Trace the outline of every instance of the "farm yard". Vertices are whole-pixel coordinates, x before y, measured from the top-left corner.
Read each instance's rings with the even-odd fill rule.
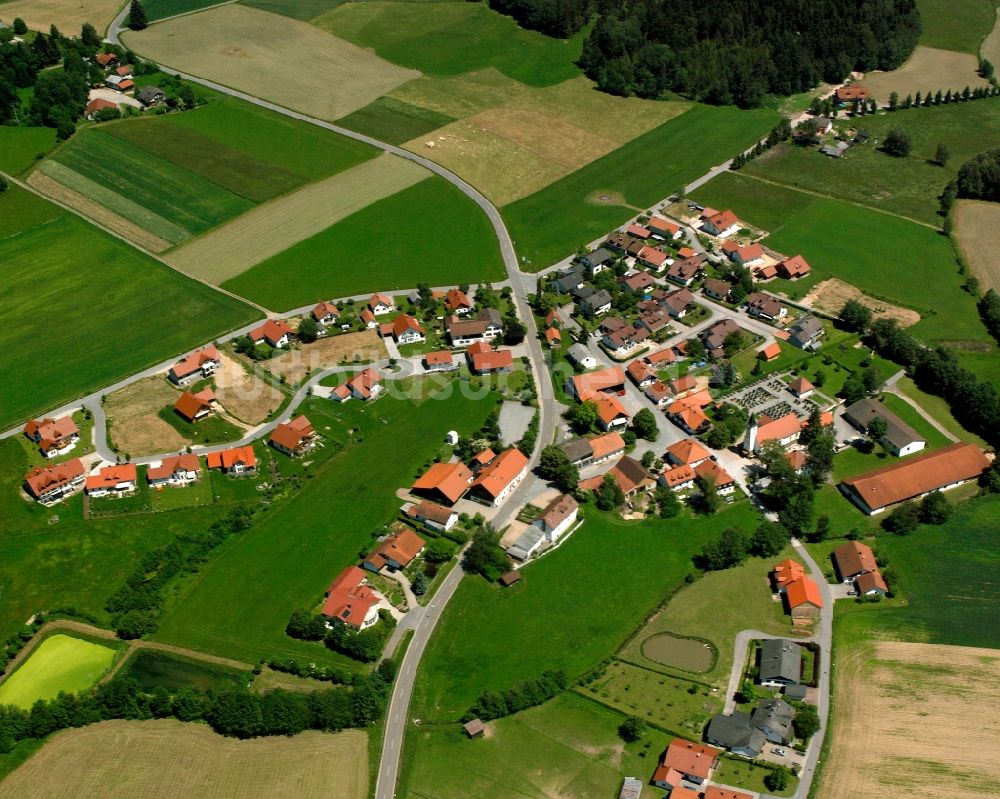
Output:
[[[332,796],[345,799],[364,799],[368,790],[368,746],[366,733],[354,729],[334,734],[308,732],[292,737],[273,737],[242,741],[217,735],[206,726],[162,719],[146,721],[113,720],[58,733],[36,754],[4,781],[4,795],[13,799],[54,799],[65,795],[67,783],[78,796],[99,796],[111,799],[155,795],[172,799],[194,796],[242,798],[291,795],[305,799],[319,799]]]
[[[47,638],[32,651],[24,662],[0,684],[0,705],[13,705],[28,710],[38,700],[54,699],[60,692],[79,692],[90,688],[111,665],[116,655],[116,650],[111,647],[63,634],[56,634]]]
[[[984,290],[991,288],[1000,292],[1000,264],[997,260],[996,254],[1000,245],[1000,204],[982,201],[961,200],[956,204],[954,212],[955,229],[954,234],[963,256]]]
[[[50,25],[55,25],[66,34],[77,34],[84,23],[91,22],[100,33],[108,26],[122,5],[120,0],[14,0],[2,4],[4,19],[8,21],[18,17],[22,18],[30,29],[48,32]]]
[[[0,429],[25,417],[82,395],[256,318],[251,307],[187,279],[56,206],[13,185],[0,198],[0,259],[5,265],[0,282],[0,313],[6,321],[0,340],[6,355],[0,368],[0,384],[20,387],[17,391],[6,391],[0,401]],[[111,341],[129,341],[129,346],[108,346]],[[48,318],[61,320],[58,325],[40,323]],[[100,341],[99,357],[92,346]]]

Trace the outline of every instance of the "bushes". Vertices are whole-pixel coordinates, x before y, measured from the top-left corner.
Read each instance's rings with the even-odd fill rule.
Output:
[[[336,624],[326,633],[325,643],[328,648],[363,662],[374,662],[380,658],[385,643],[395,627],[396,622],[388,611],[382,609],[378,610],[379,622],[370,628],[359,631],[342,624]]]
[[[2,664],[0,664],[0,674],[4,674],[6,665],[12,660],[23,647],[38,631],[44,622],[44,618],[38,613],[29,624],[24,624],[19,631],[10,635],[6,640]]]
[[[511,569],[512,563],[506,552],[500,545],[500,534],[487,525],[474,533],[472,543],[466,551],[462,563],[463,567],[466,571],[479,574],[491,582],[495,581],[505,572]]]
[[[266,663],[272,670],[294,675],[295,676],[320,680],[342,685],[351,683],[354,675],[348,672],[327,666],[318,666],[314,663],[301,663],[295,660],[286,660],[272,659]]]
[[[525,681],[500,693],[485,690],[463,717],[463,721],[479,718],[486,721],[510,715],[542,703],[555,696],[566,688],[567,680],[564,670],[548,670],[535,680]]]

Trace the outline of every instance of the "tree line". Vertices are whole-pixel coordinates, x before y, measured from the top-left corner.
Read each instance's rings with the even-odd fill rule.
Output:
[[[335,623],[328,628],[326,618],[321,614],[312,614],[302,609],[296,609],[292,614],[286,626],[286,634],[293,638],[311,641],[322,641],[330,649],[362,662],[374,662],[379,659],[386,642],[395,627],[395,621],[389,612],[384,609],[378,610],[379,622],[367,629],[359,630],[345,624]]]
[[[501,692],[486,690],[481,693],[475,702],[462,717],[462,722],[477,718],[486,721],[507,716],[541,704],[565,690],[568,683],[564,670],[548,670],[536,679],[523,681],[512,687]]]

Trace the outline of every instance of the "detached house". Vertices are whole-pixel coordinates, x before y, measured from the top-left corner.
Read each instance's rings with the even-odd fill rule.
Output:
[[[776,268],[777,274],[783,278],[792,280],[807,276],[811,272],[811,268],[807,261],[800,255],[796,255],[791,258],[785,260],[779,263]]]
[[[623,437],[617,432],[612,432],[591,438],[578,438],[567,441],[559,445],[571,463],[579,468],[617,458],[624,454],[626,446]]]
[[[553,280],[548,284],[551,291],[558,294],[568,294],[574,290],[581,288],[586,281],[587,270],[583,265],[577,264],[570,267],[557,278]]]
[[[805,350],[817,350],[820,346],[820,340],[825,334],[825,330],[821,322],[816,317],[808,316],[799,320],[788,330],[789,336],[789,342],[795,346]]]
[[[437,351],[425,354],[422,359],[424,368],[426,372],[447,371],[451,371],[458,368],[454,363],[454,357],[452,351]]]
[[[592,274],[598,274],[606,269],[611,267],[615,259],[615,255],[610,250],[603,248],[599,248],[593,252],[579,257],[578,260],[585,268],[590,270]]]
[[[732,241],[727,241],[721,246],[728,259],[739,266],[748,267],[763,263],[765,259],[765,254],[763,249],[760,244],[752,243],[748,245],[742,246]]]
[[[682,238],[683,234],[682,228],[677,224],[658,216],[654,216],[649,219],[646,226],[651,232],[653,237],[668,240],[676,240]]]
[[[209,377],[217,371],[221,364],[221,357],[215,345],[208,345],[190,354],[168,370],[168,377],[175,385],[184,386],[191,382]]]
[[[77,458],[62,463],[48,466],[36,467],[27,474],[24,481],[24,487],[28,494],[43,505],[50,505],[58,502],[83,488],[85,481],[85,474],[82,462]]]
[[[145,86],[138,90],[135,97],[147,108],[159,105],[166,101],[166,95],[164,91],[158,87],[154,86]]]
[[[761,643],[759,672],[758,679],[761,685],[768,686],[798,685],[801,681],[802,661],[802,646],[788,639],[777,638],[775,639],[766,639]]]
[[[310,422],[303,414],[285,423],[278,424],[273,431],[269,439],[269,444],[279,451],[291,457],[300,456],[315,446],[317,436]]]
[[[648,246],[641,249],[637,257],[640,262],[644,265],[659,272],[663,271],[668,266],[672,263],[671,257],[666,253],[660,250]]]
[[[54,458],[68,453],[75,447],[79,440],[79,431],[71,416],[66,416],[56,419],[48,417],[40,420],[31,420],[26,424],[23,432],[26,437],[37,445],[41,453],[47,458]]]
[[[453,505],[463,497],[469,489],[473,479],[473,475],[469,468],[463,463],[435,463],[413,484],[411,491],[415,494],[446,503],[449,506]]]
[[[640,493],[651,491],[656,486],[656,481],[651,473],[638,461],[626,455],[621,458],[606,474],[610,474],[614,479],[626,498],[630,498]],[[580,481],[579,486],[580,490],[588,490],[595,491],[599,489],[604,479],[604,474]]]
[[[368,585],[363,569],[352,565],[339,574],[327,591],[321,614],[332,622],[344,624],[359,630],[366,629],[377,623],[379,619],[378,606],[384,598]]]
[[[567,381],[567,387],[574,397],[581,401],[591,398],[593,394],[599,392],[620,394],[625,391],[625,375],[622,368],[615,366],[596,371],[574,376]]]
[[[597,316],[606,313],[612,309],[612,298],[608,290],[602,289],[595,290],[591,289],[581,294],[578,300],[578,304],[582,312]]]
[[[396,309],[395,301],[391,296],[381,293],[376,293],[370,299],[368,305],[368,309],[376,316],[394,312]]]
[[[502,319],[498,310],[493,308],[484,308],[471,319],[461,319],[456,316],[452,316],[445,320],[445,329],[452,347],[465,347],[471,344],[484,341],[491,341],[503,333]]]
[[[150,487],[157,488],[168,485],[175,486],[185,486],[198,479],[200,472],[200,466],[198,456],[193,454],[182,454],[165,458],[156,466],[150,465],[147,471],[147,481]]]
[[[643,344],[648,338],[650,334],[649,329],[644,326],[625,325],[603,336],[602,343],[614,357],[620,359],[625,357]]]
[[[761,292],[753,292],[746,298],[746,310],[749,315],[769,321],[773,321],[787,315],[787,308],[780,303],[776,298],[768,294]]]
[[[206,388],[201,391],[194,393],[187,391],[183,392],[173,407],[174,412],[190,423],[196,422],[208,416],[211,412],[216,399],[215,395],[211,388]]]
[[[705,295],[723,302],[728,301],[732,285],[727,281],[713,278],[709,278],[704,282],[703,291]]]
[[[494,350],[487,342],[479,342],[467,348],[466,353],[470,371],[477,374],[483,374],[509,370],[513,364],[513,356],[510,350]]]
[[[404,528],[397,532],[384,538],[375,550],[364,561],[363,568],[376,573],[387,567],[392,571],[404,569],[417,557],[424,547],[425,543],[424,539],[408,528]]]
[[[434,530],[441,532],[446,532],[452,529],[458,521],[458,514],[449,508],[434,502],[425,500],[419,503],[404,506],[403,511],[411,518]]]
[[[380,326],[380,332],[383,338],[393,338],[398,344],[411,344],[426,341],[425,331],[415,318],[407,314],[399,314],[392,322]]]
[[[135,464],[129,463],[104,467],[97,474],[87,476],[85,481],[86,493],[92,497],[100,497],[108,495],[119,495],[130,494],[136,490],[137,470]]]
[[[218,469],[225,474],[238,477],[256,473],[256,460],[255,453],[251,445],[207,453],[206,457],[207,469]]]
[[[475,500],[492,507],[498,507],[508,497],[527,474],[529,461],[527,457],[515,446],[499,454],[490,464],[479,471],[472,483],[469,494]]]
[[[571,495],[565,494],[553,500],[543,511],[533,525],[529,526],[507,550],[511,556],[525,562],[536,552],[543,542],[554,544],[568,530],[575,524],[578,514],[578,503]]]
[[[347,401],[353,398],[363,401],[376,398],[381,392],[381,386],[382,378],[374,368],[369,367],[345,383],[333,389],[330,394],[330,399],[341,402]]]
[[[667,274],[667,279],[682,286],[689,287],[694,281],[699,276],[703,273],[704,265],[706,258],[703,253],[681,260],[675,261],[671,266]]]
[[[470,313],[473,309],[473,304],[467,294],[459,289],[450,289],[445,296],[445,307],[452,313],[458,315],[464,315]]]
[[[734,234],[740,229],[740,224],[739,220],[731,210],[725,210],[720,212],[716,212],[706,216],[703,220],[701,226],[702,230],[712,236],[724,238]]]
[[[268,319],[263,325],[250,331],[247,336],[253,344],[257,345],[263,342],[274,348],[287,346],[294,337],[294,330],[283,320]]]
[[[328,326],[336,324],[339,321],[340,315],[339,309],[331,303],[324,301],[315,306],[311,313],[312,318],[322,330]]]
[[[674,737],[668,745],[661,757],[660,763],[653,775],[652,782],[655,786],[672,790],[681,786],[681,781],[685,780],[700,785],[704,784],[709,778],[713,769],[718,768],[721,752],[716,748]]]

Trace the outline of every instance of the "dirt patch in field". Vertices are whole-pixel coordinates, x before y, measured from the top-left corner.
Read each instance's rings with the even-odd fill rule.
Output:
[[[984,40],[980,50],[982,58],[988,60],[996,66],[1000,61],[1000,8],[998,8],[996,21],[991,31]]]
[[[963,256],[984,290],[990,288],[1000,291],[1000,223],[1000,204],[982,201],[962,200],[956,204],[955,217],[955,235]]]
[[[266,362],[266,366],[273,374],[284,377],[289,384],[296,384],[302,381],[309,373],[339,365],[344,360],[353,363],[356,357],[362,362],[378,360],[387,357],[387,351],[383,343],[373,329],[360,332],[346,334],[324,338]]]
[[[974,88],[988,83],[977,74],[978,61],[973,55],[922,46],[918,46],[911,57],[899,69],[889,72],[874,72],[867,74],[861,82],[881,105],[888,102],[891,91],[896,91],[902,99],[919,91],[924,95],[929,91],[963,90],[966,86]]]
[[[899,642],[878,642],[852,650],[837,657],[837,689],[831,755],[824,768],[819,799],[853,799],[857,797],[903,796],[909,799],[938,799],[944,790],[951,799],[975,799],[1000,793],[1000,718],[984,709],[996,707],[1000,699],[1000,650]]]
[[[257,264],[320,232],[371,203],[399,192],[430,176],[430,172],[417,164],[396,156],[385,154],[253,209],[222,226],[181,246],[166,256],[166,260],[178,269],[218,285]]]
[[[122,38],[132,48],[154,61],[202,77],[207,78],[316,117],[332,121],[362,108],[406,81],[419,77],[421,73],[391,64],[371,52],[337,38],[309,24],[242,5],[232,4],[158,23],[140,32],[130,32]]]
[[[876,318],[893,318],[903,327],[914,325],[920,321],[920,315],[915,311],[888,303],[868,296],[850,284],[835,278],[831,278],[816,284],[804,298],[804,303],[832,314],[837,314],[848,300],[855,300],[871,309]]]
[[[83,23],[90,22],[99,33],[103,32],[122,4],[121,0],[15,0],[2,4],[3,20],[9,24],[14,18],[21,17],[30,29],[48,32],[50,25],[55,24],[64,35],[78,36]]]
[[[157,415],[162,408],[177,401],[180,393],[169,384],[163,375],[154,375],[138,381],[107,396],[104,408],[109,420],[108,429],[109,442],[121,453],[134,456],[180,450],[189,443],[180,433]]]
[[[141,796],[168,799],[195,797],[238,799],[290,795],[302,799],[363,799],[368,793],[367,735],[356,729],[335,734],[308,732],[292,737],[271,737],[242,741],[216,735],[204,724],[185,724],[173,720],[133,721],[114,720],[60,733],[3,782],[3,795],[9,799],[54,799],[67,796],[67,785],[76,799],[122,799]]]
[[[171,244],[155,235],[60,183],[42,172],[35,171],[27,179],[27,183],[48,197],[77,211],[107,229],[151,252],[158,253],[170,248]]]
[[[253,425],[263,422],[271,412],[279,407],[283,399],[282,393],[256,375],[247,371],[239,362],[222,353],[220,367],[214,376],[216,394],[219,402],[230,415],[243,422]]]

